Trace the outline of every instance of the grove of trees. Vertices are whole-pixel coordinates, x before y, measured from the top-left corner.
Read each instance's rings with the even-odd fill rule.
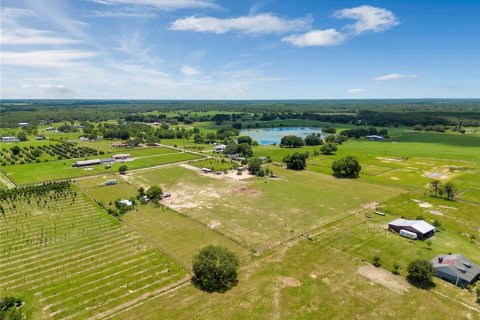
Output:
[[[301,147],[305,145],[304,140],[300,137],[293,135],[288,135],[281,138],[280,146],[283,147],[287,147],[296,148]]]
[[[449,200],[454,200],[455,197],[457,192],[456,186],[451,182],[448,182],[444,184],[439,180],[437,179],[433,179],[429,184],[430,191],[431,195],[436,196],[444,196]]]

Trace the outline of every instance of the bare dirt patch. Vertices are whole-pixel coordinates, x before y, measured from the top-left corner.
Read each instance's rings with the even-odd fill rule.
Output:
[[[371,203],[367,203],[360,206],[362,207],[360,207],[362,210],[367,209],[376,209],[376,207],[380,204],[377,202],[369,202]]]
[[[406,159],[398,158],[393,158],[381,157],[377,157],[375,158],[383,161],[381,162],[387,162],[385,163],[392,162],[401,162],[405,160]]]
[[[226,174],[222,172],[221,174],[217,174],[213,172],[208,173],[204,173],[200,168],[187,164],[180,164],[181,167],[197,172],[199,175],[208,177],[216,179],[222,179],[226,178],[231,179],[238,181],[239,181],[251,178],[255,176],[245,171],[240,175],[238,175],[236,170],[231,170],[226,173],[228,174]]]
[[[377,268],[372,265],[364,265],[357,269],[357,273],[369,279],[375,283],[382,285],[388,289],[394,292],[399,294],[403,294],[408,291],[408,285],[404,279],[394,275],[387,271],[380,268]]]
[[[253,194],[257,194],[260,192],[257,189],[246,186],[242,186],[238,188],[232,190],[233,193]]]
[[[283,276],[279,277],[279,279],[282,283],[284,285],[288,287],[297,287],[301,286],[301,283],[297,278],[293,277],[284,277]]]
[[[427,202],[422,201],[417,199],[410,199],[413,201],[418,204],[421,208],[432,208],[433,206],[433,205]]]

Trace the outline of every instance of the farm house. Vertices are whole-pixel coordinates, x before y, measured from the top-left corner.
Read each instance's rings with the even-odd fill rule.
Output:
[[[411,233],[416,234],[417,238],[421,240],[424,240],[434,235],[436,228],[423,220],[409,220],[400,218],[393,221],[388,224],[388,230],[392,230],[405,236]],[[406,231],[409,233],[404,232],[402,234],[402,230]]]
[[[101,164],[101,160],[99,159],[94,159],[92,160],[86,160],[74,162],[72,165],[72,167],[83,167],[88,166],[97,165]]]
[[[215,145],[213,149],[214,152],[223,152],[225,150],[226,146],[225,144],[217,144],[219,145]]]
[[[366,138],[372,141],[378,141],[386,139],[382,136],[376,135],[369,135],[367,136],[366,137]]]
[[[480,266],[475,264],[461,254],[452,254],[448,255],[440,254],[431,260],[432,264],[436,271],[436,277],[437,277],[455,284],[457,285],[464,286],[475,283],[480,277]]]

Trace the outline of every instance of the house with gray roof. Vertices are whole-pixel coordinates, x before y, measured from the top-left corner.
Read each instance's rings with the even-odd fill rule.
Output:
[[[467,258],[460,254],[440,254],[431,260],[432,264],[436,271],[436,277],[440,278],[460,286],[466,286],[475,283],[480,277],[480,266],[472,262]]]
[[[423,220],[410,220],[399,218],[389,223],[388,226],[389,229],[399,233],[403,230],[416,234],[418,239],[424,240],[434,235],[436,228]]]

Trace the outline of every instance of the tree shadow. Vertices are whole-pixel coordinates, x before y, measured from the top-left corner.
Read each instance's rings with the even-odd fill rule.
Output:
[[[193,277],[191,281],[192,285],[193,285],[197,288],[205,292],[212,293],[216,292],[217,293],[225,293],[238,284],[238,280],[236,279],[228,281],[220,282],[222,281],[212,281],[214,282],[206,281],[202,281],[199,279],[195,277]]]
[[[411,279],[411,278],[407,276],[407,281],[412,285],[420,289],[426,290],[430,290],[436,287],[436,284],[432,281],[416,281],[415,279]]]

